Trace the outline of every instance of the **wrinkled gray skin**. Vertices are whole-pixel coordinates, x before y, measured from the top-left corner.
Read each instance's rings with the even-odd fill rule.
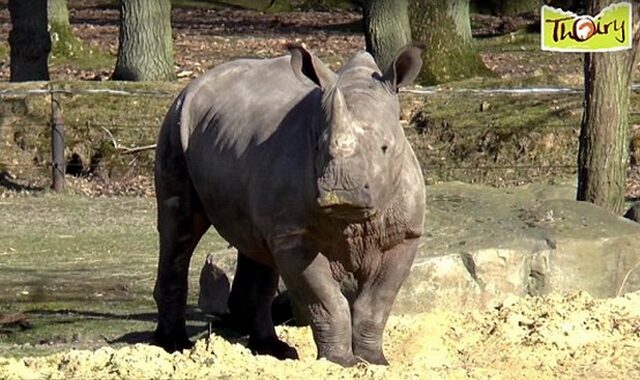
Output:
[[[360,361],[386,365],[382,349],[382,334],[394,299],[411,266],[423,228],[425,193],[419,164],[400,127],[397,88],[413,81],[422,63],[419,48],[408,47],[400,51],[388,72],[382,74],[369,53],[359,52],[335,74],[303,47],[293,46],[290,56],[264,60],[239,60],[220,65],[187,86],[170,108],[158,139],[155,174],[160,242],[159,266],[154,295],[160,316],[154,340],[169,351],[192,347],[185,330],[188,264],[196,244],[211,225],[239,251],[237,271],[229,304],[231,314],[250,332],[249,345],[253,352],[282,358],[297,358],[296,350],[277,338],[269,312],[280,274],[294,301],[310,321],[319,356],[348,367]],[[338,281],[349,270],[358,281],[357,296],[351,306],[341,293]]]

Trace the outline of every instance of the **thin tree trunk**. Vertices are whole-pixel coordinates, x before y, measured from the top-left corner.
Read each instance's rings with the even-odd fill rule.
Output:
[[[120,23],[119,46],[116,67],[112,79],[119,80],[143,81],[162,80],[175,80],[175,76],[173,53],[173,43],[171,27],[171,4],[168,0],[120,0]]]
[[[410,7],[411,30],[414,41],[424,45],[422,57],[424,63],[418,81],[422,84],[435,84],[459,80],[475,76],[492,75],[481,59],[474,45],[471,33],[469,9],[469,0],[412,0]]]
[[[69,13],[67,5],[67,0],[47,0],[48,15],[48,19],[50,23],[60,24],[68,26],[70,25],[69,20]]]
[[[584,110],[579,141],[578,170],[578,183],[577,200],[591,202],[619,214],[624,213],[625,187],[629,154],[629,131],[628,114],[632,71],[638,44],[638,12],[634,11],[633,40],[633,49],[625,51],[602,53],[586,53],[584,63],[585,87]],[[594,15],[613,1],[611,0],[592,0],[588,5],[588,14]]]
[[[371,53],[382,70],[386,70],[399,50],[411,42],[411,32],[408,14],[408,0],[367,0],[363,7],[365,30],[366,50]]]
[[[10,82],[41,80],[49,80],[48,63],[48,55],[51,49],[51,43],[49,33],[47,29],[47,0],[9,0],[8,6],[11,20],[12,28],[9,34],[10,56]]]

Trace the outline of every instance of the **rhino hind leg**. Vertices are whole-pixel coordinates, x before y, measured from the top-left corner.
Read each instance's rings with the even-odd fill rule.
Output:
[[[279,359],[298,359],[297,351],[286,343],[278,339],[274,327],[271,310],[272,302],[277,289],[278,273],[275,269],[257,262],[243,254],[239,252],[236,271],[229,300],[230,319],[233,323],[233,327],[239,331],[249,334],[249,347],[254,354],[274,356]]]
[[[154,296],[158,310],[158,322],[154,337],[154,343],[162,347],[169,352],[191,348],[193,344],[188,338],[186,331],[186,319],[185,314],[188,286],[188,271],[190,259],[197,244],[210,225],[209,221],[190,181],[186,176],[187,169],[183,167],[184,171],[173,172],[168,170],[156,172],[156,192],[158,212],[158,228],[160,243],[160,250]]]
[[[353,325],[353,351],[356,356],[371,364],[387,365],[388,363],[383,353],[382,344],[382,336],[392,305],[401,286],[409,272],[418,247],[418,239],[410,239],[396,246],[384,253],[380,270],[373,276],[359,280],[359,290],[353,305],[352,315]]]

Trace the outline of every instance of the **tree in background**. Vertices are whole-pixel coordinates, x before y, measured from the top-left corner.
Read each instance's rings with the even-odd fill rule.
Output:
[[[584,61],[585,89],[584,110],[579,141],[578,172],[578,185],[577,200],[591,202],[619,214],[624,213],[625,187],[629,154],[629,132],[628,111],[633,68],[639,40],[639,15],[634,6],[633,22],[633,46],[631,50],[602,53],[586,53]],[[590,0],[587,4],[587,13],[594,16],[614,0]]]
[[[171,5],[170,0],[120,0],[120,27],[118,52],[116,66],[113,75],[113,79],[118,80],[142,81],[165,80],[176,80],[173,53],[173,43],[171,25]]]
[[[482,61],[474,45],[471,32],[469,8],[469,0],[412,0],[409,9],[412,36],[414,41],[425,46],[422,55],[423,62],[422,70],[418,78],[419,83],[429,85],[458,80],[480,75],[493,75]]]
[[[76,55],[78,51],[83,49],[82,43],[73,35],[69,20],[69,13],[67,5],[67,0],[47,0],[48,21],[50,29],[50,33],[52,42],[52,55],[59,56],[70,57]]]
[[[49,80],[48,63],[48,55],[51,49],[51,43],[49,33],[47,29],[47,0],[9,0],[8,6],[12,27],[9,34],[10,56],[10,82],[44,80]]]
[[[364,2],[363,11],[363,15],[365,30],[366,50],[372,54],[381,69],[384,72],[394,59],[396,53],[403,47],[411,42],[411,31],[408,14],[408,4],[407,0],[368,0]]]

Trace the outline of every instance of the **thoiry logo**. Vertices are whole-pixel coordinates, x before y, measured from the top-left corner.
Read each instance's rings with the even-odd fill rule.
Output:
[[[624,50],[632,48],[632,5],[627,2],[613,4],[605,8],[597,15],[593,17],[587,15],[579,16],[571,12],[544,5],[541,11],[541,50],[564,52],[599,52]]]

